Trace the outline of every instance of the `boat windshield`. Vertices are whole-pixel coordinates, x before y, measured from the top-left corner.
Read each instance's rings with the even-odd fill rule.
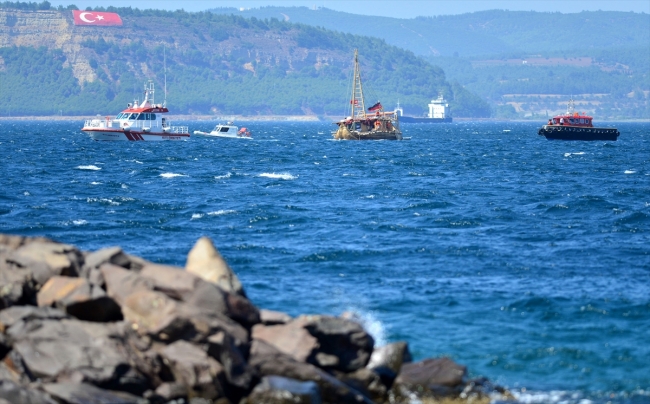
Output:
[[[228,127],[222,127],[220,130],[220,132],[228,132],[230,128]]]

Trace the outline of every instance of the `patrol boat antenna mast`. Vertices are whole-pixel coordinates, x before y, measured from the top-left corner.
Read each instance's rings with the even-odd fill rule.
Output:
[[[166,48],[164,45],[163,49],[164,53],[164,98],[163,107],[166,107],[166,97],[167,93],[166,84]]]

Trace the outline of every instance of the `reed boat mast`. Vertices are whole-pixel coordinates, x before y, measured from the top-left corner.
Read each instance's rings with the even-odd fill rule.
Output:
[[[351,115],[350,115],[353,119],[358,118],[366,119],[366,113],[365,104],[361,79],[360,75],[360,71],[358,59],[358,49],[355,49],[354,58],[354,76],[352,89],[351,106]]]

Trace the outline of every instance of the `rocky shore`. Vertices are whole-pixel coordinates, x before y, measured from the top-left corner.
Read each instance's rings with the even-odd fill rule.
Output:
[[[448,402],[488,403],[492,400],[510,398],[507,392],[485,379],[468,380],[466,368],[448,358],[431,358],[413,363],[407,342],[397,342],[378,347],[351,313],[337,317],[322,315],[302,315],[294,319],[287,314],[257,308],[248,298],[239,280],[208,238],[200,238],[188,255],[185,268],[156,264],[128,254],[116,246],[89,253],[48,239],[0,235],[0,404],[77,404],[184,403],[203,404],[390,403],[394,404]]]

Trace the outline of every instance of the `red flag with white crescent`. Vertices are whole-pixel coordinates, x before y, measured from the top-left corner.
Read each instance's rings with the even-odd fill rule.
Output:
[[[78,10],[73,10],[74,25],[89,26],[121,26],[123,25],[122,21],[120,17],[117,13],[105,12],[86,11]]]

